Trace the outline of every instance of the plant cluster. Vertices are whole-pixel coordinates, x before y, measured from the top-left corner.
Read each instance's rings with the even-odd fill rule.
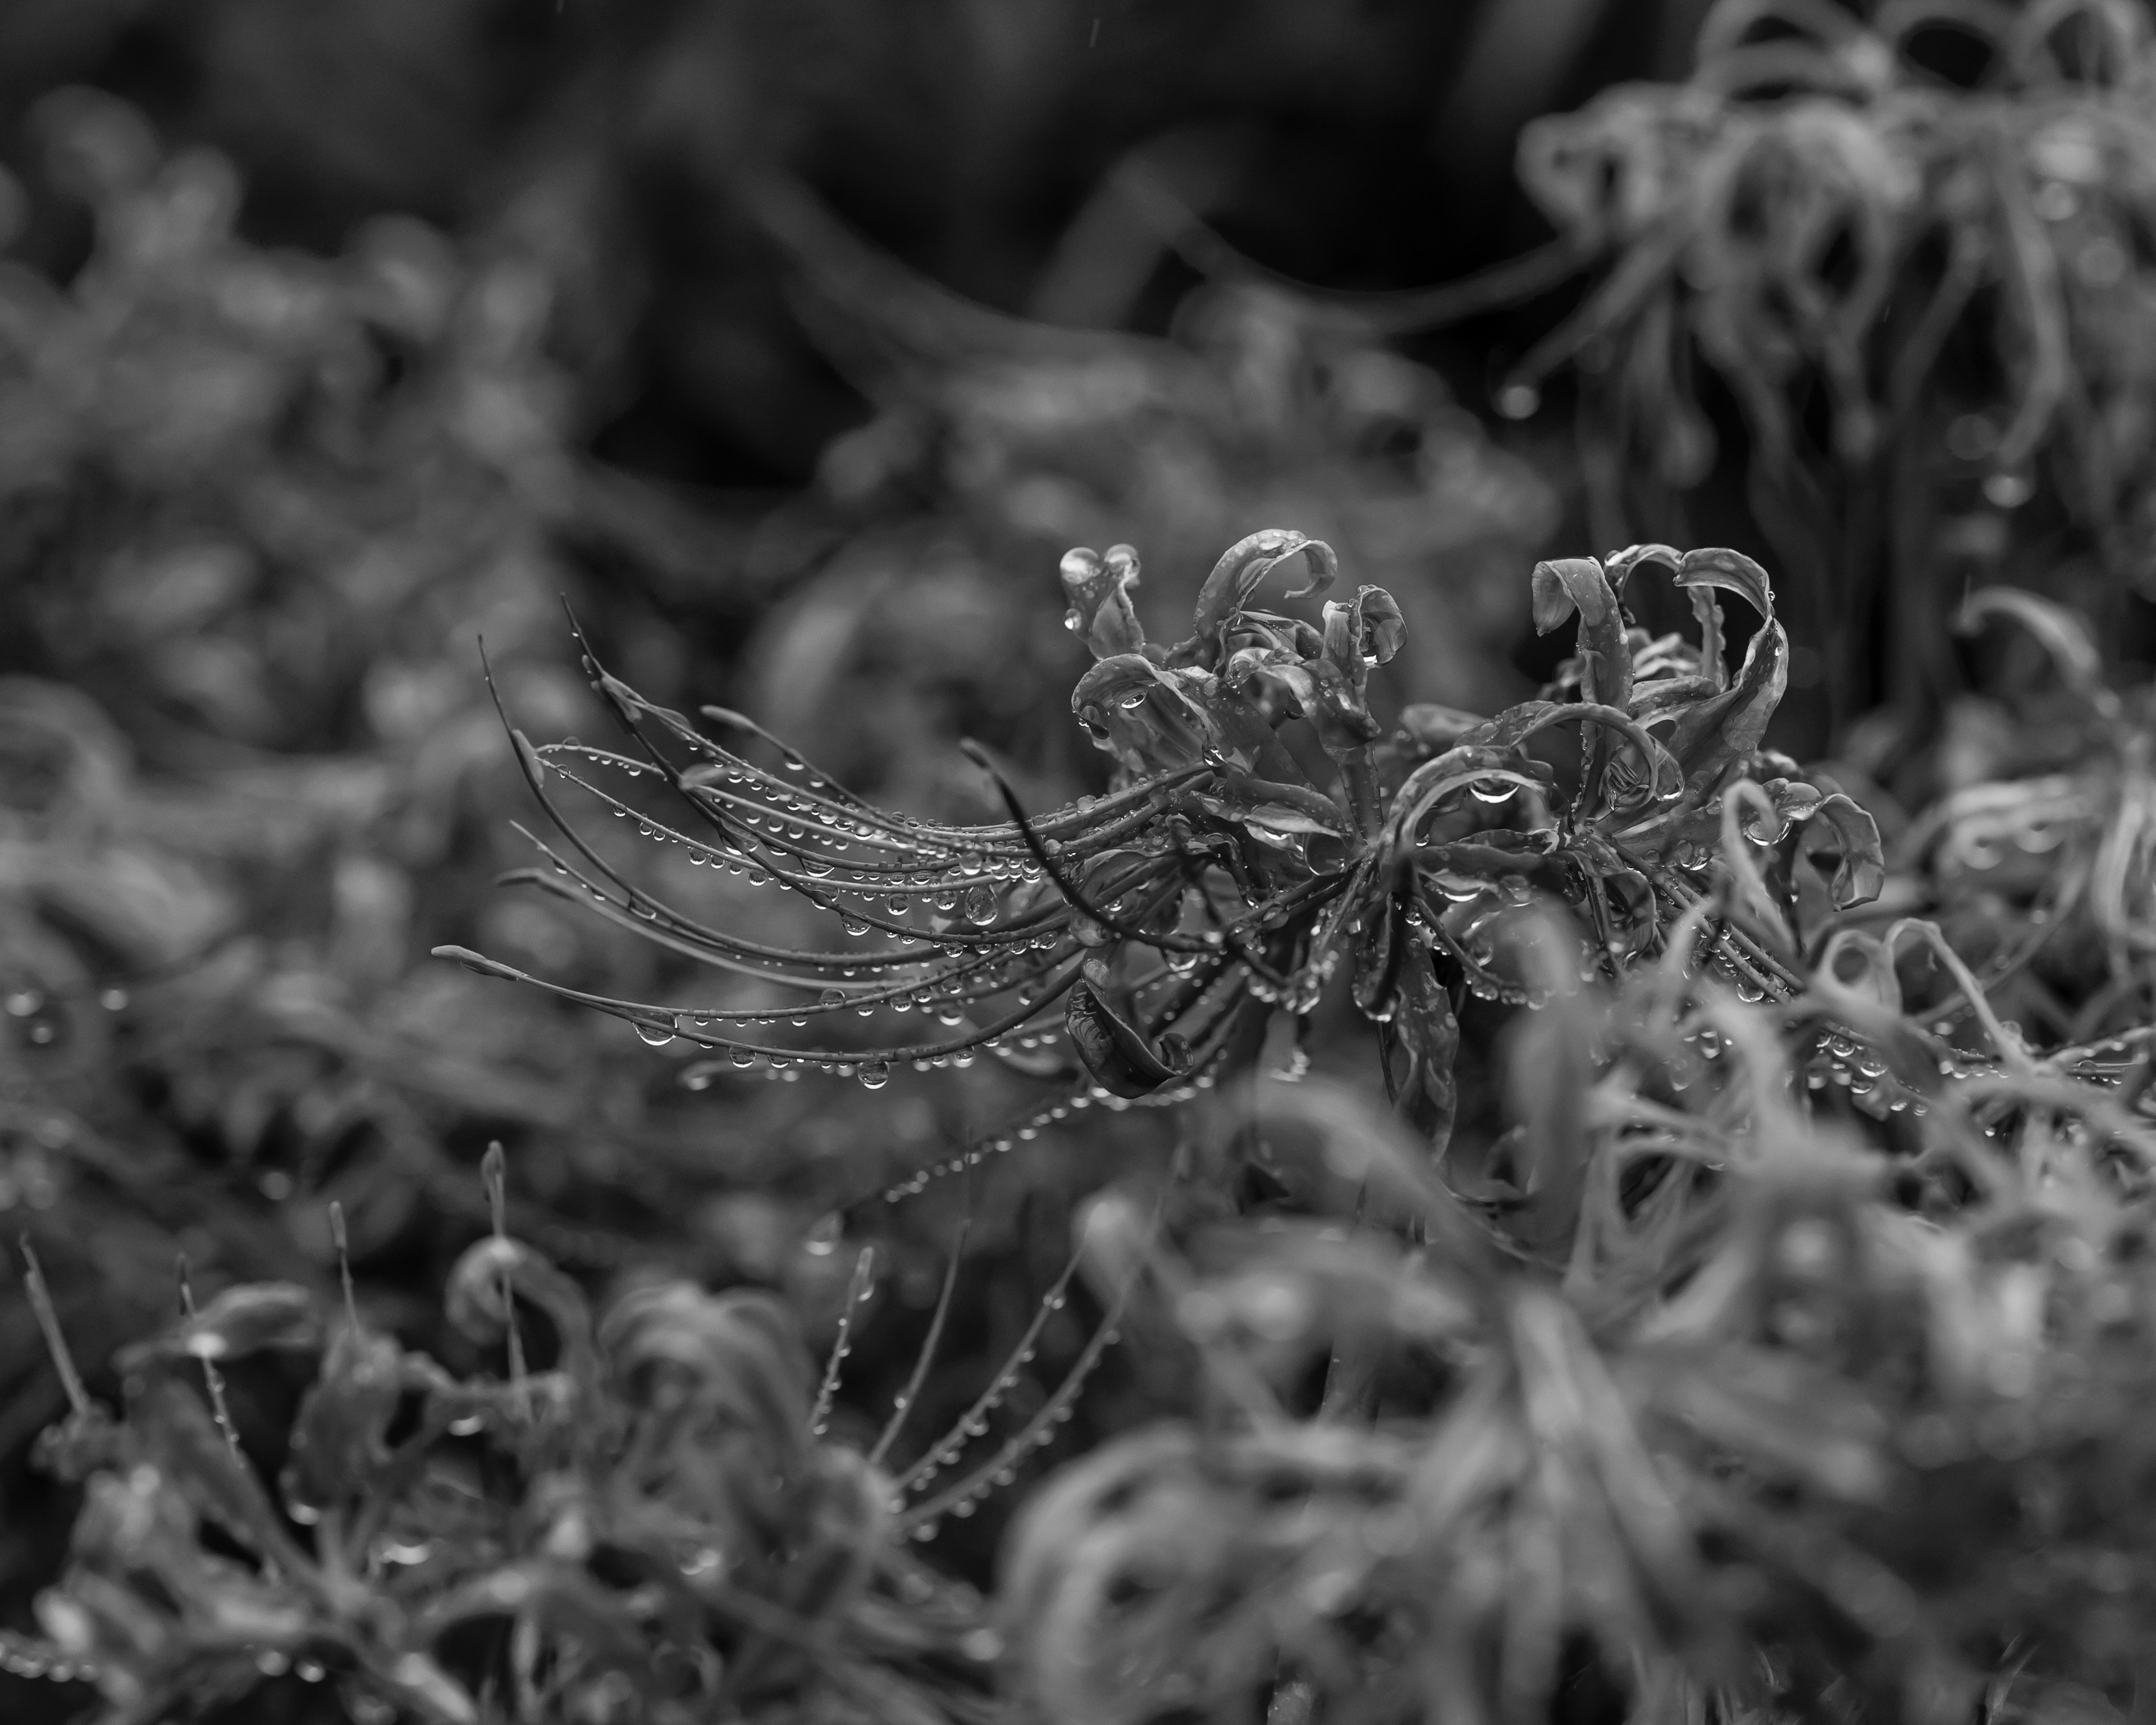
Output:
[[[1719,440],[1707,376],[1732,400],[1748,435],[1752,507],[1805,597],[1801,632],[1819,643],[1839,724],[1882,696],[1916,708],[1940,701],[1956,680],[1940,619],[1971,579],[2073,580],[2076,603],[2113,625],[2128,581],[2146,583],[2156,532],[2148,459],[2155,428],[2148,256],[2156,228],[2156,143],[2145,115],[2156,77],[2156,30],[2133,0],[2082,0],[2016,7],[1886,4],[1866,13],[1820,0],[1721,0],[1702,26],[1697,72],[1682,85],[1620,85],[1575,114],[1537,121],[1520,147],[1522,182],[1568,242],[1608,269],[1578,310],[1523,361],[1500,400],[1508,412],[1532,412],[1539,382],[1563,362],[1581,366],[1592,424],[1589,475],[1613,532],[1636,507],[1656,531],[1715,468]]]
[[[580,696],[556,648],[562,598],[583,582],[567,546],[593,538],[593,475],[567,440],[562,376],[542,351],[549,285],[531,260],[505,247],[484,256],[410,220],[374,223],[336,258],[265,249],[238,231],[240,185],[213,152],[165,150],[125,104],[75,90],[39,110],[44,178],[90,223],[89,256],[64,285],[11,259],[0,264],[0,509],[8,521],[0,598],[7,646],[0,690],[0,1209],[44,1235],[54,1297],[95,1378],[119,1346],[166,1322],[173,1255],[184,1248],[207,1288],[236,1281],[321,1281],[334,1261],[323,1216],[339,1203],[362,1282],[438,1276],[485,1215],[471,1171],[490,1135],[514,1146],[532,1204],[526,1230],[572,1266],[613,1265],[634,1238],[687,1270],[717,1274],[753,1245],[713,1203],[742,1166],[788,1156],[802,1111],[775,1093],[733,1147],[668,1116],[668,1087],[546,1003],[482,1002],[483,985],[425,957],[434,940],[475,937],[618,984],[640,973],[603,935],[487,891],[520,789],[477,665],[480,635],[497,685],[525,711],[569,724]],[[35,1328],[18,1302],[0,1324],[0,1595],[16,1601],[47,1571],[65,1508],[24,1466],[30,1440],[59,1408]],[[812,1332],[828,1323],[841,1293],[799,1241],[828,1198],[777,1192],[757,1219],[772,1281],[802,1273]],[[619,605],[608,638],[635,658],[649,623]],[[412,1291],[399,1321],[431,1335],[430,1301]],[[631,491],[606,487],[609,521]]]
[[[1688,86],[1621,90],[1528,139],[1529,182],[1609,278],[1515,378],[1512,409],[1562,360],[1586,372],[1590,490],[1668,506],[1713,460],[1703,357],[1751,425],[1761,517],[1796,549],[1781,590],[1743,553],[1644,542],[1486,588],[1546,514],[1542,490],[1356,317],[1247,281],[1196,294],[1167,341],[1055,331],[970,306],[868,249],[783,177],[747,187],[827,349],[877,408],[739,561],[776,609],[744,705],[679,710],[683,655],[573,574],[633,496],[572,452],[535,270],[393,223],[331,261],[270,254],[235,236],[234,180],[214,157],[161,154],[126,110],[74,95],[46,110],[54,170],[95,213],[91,260],[69,287],[1,276],[0,499],[28,536],[0,743],[0,1207],[33,1213],[23,1300],[0,1316],[0,1467],[38,1445],[74,1527],[64,1560],[40,1549],[12,1476],[0,1573],[2,1689],[134,1725],[177,1717],[501,1725],[1523,1721],[2100,1722],[2147,1711],[2156,1555],[2148,1442],[2156,711],[2105,666],[2107,624],[2018,586],[1969,593],[1952,677],[1936,624],[1952,573],[2138,567],[2148,21],[2127,4],[1878,8],[1722,0]],[[1860,706],[1878,594],[1908,607],[1906,721],[1811,768],[1784,752],[1802,641]],[[1062,555],[1063,619],[996,572],[1130,532],[1188,633],[1149,639],[1132,546]],[[1530,700],[1496,665],[1510,616],[1571,648]],[[593,743],[551,634],[561,588],[612,742]],[[481,896],[521,776],[536,860]]]
[[[1980,1695],[2091,1695],[2133,1677],[2131,1445],[2082,1481],[2065,1477],[2134,1394],[2132,1198],[2156,1137],[2105,1079],[2128,1040],[2038,1053],[1932,922],[1863,920],[1888,879],[1871,816],[1760,745],[1788,650],[1763,571],[1734,552],[1648,547],[1536,568],[1537,623],[1575,622],[1579,644],[1545,696],[1490,718],[1411,706],[1389,733],[1369,713],[1368,673],[1402,645],[1397,608],[1368,586],[1311,624],[1255,603],[1273,568],[1299,559],[1319,592],[1336,576],[1328,547],[1275,531],[1232,547],[1203,586],[1190,636],[1171,648],[1145,640],[1128,547],[1065,559],[1070,626],[1095,655],[1072,708],[1117,769],[1109,795],[1044,814],[957,829],[879,812],[722,709],[723,743],[590,664],[635,752],[515,743],[564,841],[529,879],[723,970],[755,977],[757,1004],[683,1008],[571,993],[659,1041],[722,1050],[730,1068],[824,1070],[883,1088],[895,1061],[928,1069],[988,1050],[1070,1083],[1034,1120],[1219,1090],[1235,1131],[1158,1224],[1134,1196],[1102,1199],[1086,1237],[1114,1310],[1152,1290],[1152,1345],[1194,1350],[1203,1384],[1198,1419],[1113,1441],[1045,1486],[1019,1515],[1000,1599],[1024,1694],[1069,1721],[1291,1707],[1310,1717],[1540,1716],[1566,1685],[1614,1705],[1941,1718]],[[779,950],[698,922],[607,862],[554,803],[553,782],[572,784],[656,839],[835,915],[848,945]],[[1395,1115],[1373,1121],[1318,1085],[1253,1101],[1247,1086],[1278,1017],[1297,1043],[1336,973],[1376,1044]],[[1507,1116],[1455,1136],[1460,1006],[1526,1011],[1509,1031]],[[2020,616],[2059,653],[2077,700],[2119,725],[2084,637],[2041,602],[2001,593],[1971,609]],[[1648,636],[1620,597],[1648,566],[1666,568],[1694,603],[1702,643]],[[1958,1501],[1972,1544],[1955,1562],[1915,1531]],[[1725,662],[1723,593],[1759,614],[1740,667]],[[1013,1146],[1005,1136],[902,1183],[894,1199]],[[900,1040],[847,1023],[919,1013],[938,1025]],[[2062,915],[2097,869],[2058,872]],[[674,815],[635,793],[653,782],[674,793]],[[1960,835],[1978,798],[1934,821]]]
[[[1071,626],[1095,655],[1072,705],[1117,771],[1106,797],[962,829],[879,810],[725,708],[701,729],[588,662],[634,752],[511,741],[560,837],[526,880],[732,978],[751,1004],[669,1006],[549,987],[735,1070],[822,1070],[867,1084],[992,1052],[1059,1087],[1034,1123],[1214,1092],[1169,1167],[1104,1190],[1019,1347],[956,1425],[902,1472],[885,1466],[949,1314],[957,1258],[896,1417],[870,1445],[828,1435],[850,1322],[813,1397],[805,1358],[762,1296],[633,1287],[595,1332],[574,1286],[497,1226],[451,1275],[452,1324],[508,1346],[506,1377],[459,1379],[290,1289],[235,1290],[123,1361],[129,1413],[116,1430],[75,1398],[51,1453],[94,1481],[72,1569],[42,1608],[51,1643],[15,1651],[95,1675],[119,1716],[301,1660],[423,1717],[671,1718],[716,1704],[963,1718],[1015,1702],[1067,1722],[1203,1717],[1905,1718],[2100,1717],[2142,1674],[2146,1461],[2125,1428],[2144,1382],[2140,1200],[2156,1134],[2137,1111],[2148,1055],[2114,1088],[2100,1048],[2040,1045],[1997,1014],[1990,988],[1932,922],[1864,908],[1928,889],[1887,873],[1876,829],[1854,801],[1759,746],[1787,652],[1763,572],[1736,554],[1647,547],[1537,567],[1536,615],[1578,643],[1546,696],[1489,718],[1410,706],[1389,732],[1368,711],[1368,673],[1401,646],[1397,610],[1373,587],[1306,621],[1256,603],[1270,572],[1300,562],[1313,595],[1336,578],[1328,547],[1275,530],[1230,548],[1176,646],[1144,639],[1128,548],[1065,559]],[[1029,1495],[1009,1534],[990,1615],[899,1553],[1016,1481],[1120,1335],[1192,1365],[1188,1414],[1104,1441]],[[595,799],[649,839],[835,916],[839,945],[786,949],[707,923],[644,890],[561,811],[557,787]],[[1292,1051],[1339,977],[1395,1102],[1383,1117],[1300,1060],[1259,1081],[1267,1048]],[[984,1444],[1045,1321],[1084,1271],[1100,1316],[1062,1386]],[[2029,624],[2094,720],[2136,735],[2070,622],[2024,595],[1974,605]],[[319,1356],[288,1438],[251,1439],[236,1390],[257,1352]],[[2074,834],[2053,921],[2112,914],[2112,827]],[[1649,637],[1621,597],[1656,566],[1692,598],[1702,642]],[[1968,856],[1987,802],[1973,795],[1902,835],[1912,857]],[[1455,1123],[1465,1009],[1504,1091]],[[229,1623],[150,1604],[226,1596],[141,1577],[186,1563],[246,1604]],[[1724,593],[1759,614],[1739,667],[1724,662]],[[977,1146],[886,1196],[970,1170],[1009,1139]],[[415,1558],[393,1545],[409,1508],[441,1521]],[[1951,917],[1962,879],[1939,865],[1930,892]]]
[[[895,1541],[887,1479],[857,1450],[819,1441],[829,1402],[787,1307],[769,1293],[655,1281],[625,1291],[597,1322],[576,1282],[504,1228],[500,1151],[485,1167],[498,1225],[457,1260],[445,1289],[452,1329],[501,1352],[506,1372],[459,1375],[364,1322],[347,1276],[341,1311],[291,1283],[239,1284],[120,1357],[126,1406],[119,1420],[90,1399],[72,1368],[33,1258],[30,1281],[71,1399],[70,1414],[44,1439],[47,1465],[86,1486],[66,1571],[38,1603],[48,1642],[10,1646],[13,1667],[95,1683],[110,1719],[146,1722],[232,1700],[267,1683],[331,1686],[352,1720],[468,1725],[490,1716],[597,1722],[792,1714],[805,1697],[819,1718],[927,1721],[965,1712],[928,1702],[925,1683],[960,1696],[997,1649],[969,1591],[941,1581]],[[531,1365],[520,1308],[533,1316],[552,1363]],[[305,1386],[280,1422],[280,1380]]]
[[[1718,936],[1718,962],[1755,998],[1784,990],[1807,920],[1799,876],[1845,907],[1878,891],[1879,836],[1862,809],[1759,747],[1785,678],[1786,644],[1763,570],[1736,552],[1648,547],[1537,566],[1536,620],[1547,629],[1578,616],[1581,648],[1549,694],[1490,718],[1414,705],[1389,737],[1368,708],[1368,679],[1404,642],[1400,608],[1377,586],[1325,605],[1320,626],[1252,603],[1273,568],[1299,558],[1312,575],[1291,598],[1328,588],[1337,562],[1329,545],[1275,529],[1242,539],[1219,558],[1199,593],[1190,636],[1171,648],[1147,642],[1133,603],[1140,566],[1128,546],[1065,557],[1069,624],[1096,659],[1071,695],[1074,715],[1116,766],[1110,793],[1030,819],[1001,779],[1008,822],[957,828],[883,813],[862,803],[783,745],[762,766],[586,661],[636,744],[635,754],[513,737],[533,788],[564,838],[527,880],[716,967],[798,998],[705,1010],[556,991],[629,1019],[648,1040],[723,1050],[737,1066],[823,1068],[881,1086],[896,1060],[927,1067],[993,1046],[1055,1041],[1054,1006],[1086,1099],[1142,1097],[1247,1065],[1275,1010],[1305,1020],[1344,963],[1357,1008],[1375,1026],[1389,1083],[1442,1147],[1451,1117],[1452,1009],[1437,963],[1480,997],[1530,1001],[1497,952],[1509,920],[1541,894],[1577,906],[1591,936],[1576,961],[1599,974],[1658,947],[1669,923],[1706,896],[1725,838],[1753,902]],[[639,887],[583,839],[548,796],[549,780],[565,778],[650,837],[833,913],[857,947],[822,952],[776,947],[713,927]],[[1703,641],[1649,638],[1619,597],[1637,568],[1665,566],[1692,598]],[[1722,591],[1754,607],[1760,622],[1733,674],[1724,653]],[[887,1042],[845,1023],[918,1013],[941,1026]],[[671,819],[630,798],[651,778],[680,799]],[[1529,745],[1558,731],[1579,736],[1561,763],[1538,759]],[[484,973],[524,974],[470,951],[450,950]],[[824,1032],[804,1046],[781,1034],[780,1019]],[[750,750],[755,726],[708,708]]]

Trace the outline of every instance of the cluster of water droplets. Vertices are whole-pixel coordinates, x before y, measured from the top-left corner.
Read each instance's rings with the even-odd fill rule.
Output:
[[[11,1025],[16,1039],[26,1047],[50,1051],[68,1040],[68,1009],[77,999],[90,998],[101,1010],[116,1014],[125,1010],[131,1002],[126,989],[115,985],[82,989],[54,988],[38,983],[19,982],[0,990],[0,1013]]]
[[[1065,1309],[1081,1255],[1075,1252],[1039,1301],[1032,1319],[1001,1368],[947,1434],[934,1444],[895,1481],[892,1507],[901,1532],[917,1541],[935,1538],[942,1517],[968,1518],[993,1491],[1014,1484],[1019,1470],[1031,1455],[1051,1444],[1070,1418],[1087,1381],[1118,1337],[1117,1327],[1128,1288],[1110,1307],[1068,1373],[1037,1411],[973,1471],[937,1493],[928,1488],[953,1467],[975,1440],[988,1435],[993,1418],[1023,1378],[1038,1353],[1041,1335],[1054,1316]]]
[[[780,1009],[670,1009],[580,997],[629,1019],[639,1040],[656,1048],[684,1041],[725,1051],[726,1061],[695,1064],[683,1076],[690,1088],[706,1088],[730,1067],[788,1081],[816,1070],[882,1087],[896,1065],[910,1060],[920,1070],[969,1063],[977,1047],[1045,1047],[1055,1032],[1025,1022],[1031,1003],[1062,992],[1075,954],[1108,938],[1108,932],[1063,900],[1041,862],[1064,855],[1076,862],[1106,848],[1136,849],[1140,866],[1110,889],[1113,903],[1154,890],[1172,876],[1144,860],[1173,849],[1145,829],[1159,811],[1148,793],[1086,800],[1048,818],[1031,837],[1015,827],[942,828],[860,805],[788,752],[783,776],[753,766],[691,732],[675,734],[704,759],[679,775],[570,741],[534,752],[541,768],[581,787],[649,839],[684,847],[690,859],[801,894],[835,915],[849,937],[873,940],[857,953],[761,949],[694,923],[598,866],[583,866],[542,844],[546,860],[609,913],[652,922],[677,945],[697,946],[814,999]],[[592,766],[673,782],[712,820],[716,838],[695,837],[638,810],[593,782]],[[855,1015],[874,1021],[885,1014],[933,1022],[943,1030],[908,1041],[902,1026],[866,1051],[791,1048],[759,1033]]]
[[[844,1362],[851,1354],[856,1317],[874,1294],[875,1248],[865,1245],[858,1255],[848,1287],[834,1344],[809,1418],[809,1435],[819,1438],[825,1435]],[[808,1244],[810,1251],[826,1255],[835,1248],[835,1234],[828,1231],[813,1234]]]
[[[59,1645],[13,1631],[0,1630],[0,1670],[18,1677],[64,1683],[96,1681],[100,1671],[95,1661],[65,1651]]]

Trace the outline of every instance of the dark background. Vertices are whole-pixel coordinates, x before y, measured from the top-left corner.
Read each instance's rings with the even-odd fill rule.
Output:
[[[367,215],[403,211],[465,234],[537,223],[578,280],[552,336],[576,378],[579,429],[593,450],[628,468],[701,486],[798,486],[828,439],[863,412],[803,337],[783,305],[770,258],[731,189],[742,171],[776,162],[805,176],[862,232],[941,281],[991,305],[1158,330],[1193,276],[1168,261],[1107,297],[1057,290],[1057,250],[1101,179],[1132,149],[1164,150],[1183,193],[1253,259],[1309,283],[1352,289],[1402,288],[1466,274],[1546,237],[1509,172],[1517,127],[1620,79],[1683,74],[1698,0],[1516,0],[1507,5],[1355,0],[1071,0],[882,4],[864,0],[356,0],[325,9],[287,0],[15,0],[0,22],[0,140],[33,195],[22,252],[64,277],[87,246],[80,214],[42,195],[23,117],[51,88],[85,82],[135,102],[174,144],[208,143],[232,155],[246,182],[244,230],[261,243],[331,250]],[[1538,321],[1492,318],[1430,350],[1479,408],[1492,348],[1515,348]]]

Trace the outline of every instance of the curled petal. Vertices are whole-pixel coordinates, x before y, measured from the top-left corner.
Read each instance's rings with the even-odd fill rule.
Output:
[[[1073,547],[1062,559],[1060,573],[1070,608],[1065,622],[1085,641],[1098,660],[1142,650],[1145,637],[1131,597],[1139,584],[1139,562],[1133,547],[1120,544],[1111,547],[1104,557],[1086,547]]]
[[[1995,585],[1972,593],[1954,617],[1953,626],[1958,633],[1973,634],[1992,617],[2006,617],[2020,624],[2048,652],[2066,687],[2095,707],[2115,706],[2116,700],[2104,686],[2101,657],[2082,619],[2059,605],[2022,589]]]
[[[1881,839],[1874,817],[1844,793],[1835,793],[1821,799],[1811,814],[1801,844],[1804,855],[1815,860],[1825,855],[1835,860],[1829,887],[1835,906],[1845,910],[1876,899],[1885,886],[1886,870]],[[1830,843],[1817,842],[1830,834]]]
[[[1073,985],[1065,999],[1065,1027],[1073,1047],[1092,1078],[1114,1095],[1129,1097],[1148,1095],[1179,1076],[1152,1049],[1142,1031],[1113,1010],[1094,989],[1081,981]]]
[[[1294,530],[1265,529],[1245,536],[1224,553],[1203,585],[1194,613],[1194,635],[1188,647],[1200,663],[1214,664],[1219,657],[1219,635],[1235,613],[1241,609],[1268,572],[1293,556],[1302,554],[1311,571],[1311,579],[1303,587],[1291,590],[1286,597],[1297,598],[1323,591],[1336,578],[1338,559],[1330,546]]]

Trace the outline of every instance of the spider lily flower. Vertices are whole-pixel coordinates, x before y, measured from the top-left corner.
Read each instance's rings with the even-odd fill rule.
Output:
[[[1128,546],[1065,557],[1067,623],[1095,656],[1073,691],[1073,714],[1116,765],[1110,792],[1031,818],[998,778],[1010,819],[984,825],[938,825],[872,808],[738,714],[705,708],[725,742],[585,662],[634,742],[634,755],[513,737],[533,790],[562,836],[538,846],[548,866],[523,877],[693,958],[797,996],[791,1007],[686,1011],[543,985],[631,1021],[654,1045],[682,1039],[747,1065],[807,1065],[882,1084],[892,1063],[956,1064],[1014,1037],[1064,1039],[1097,1094],[1123,1098],[1177,1093],[1254,1059],[1273,1010],[1306,1015],[1344,962],[1357,1006],[1377,1027],[1389,1081],[1423,1127],[1441,1137],[1452,1115],[1453,986],[1519,1004],[1541,999],[1499,957],[1510,919],[1540,898],[1569,903],[1595,936],[1581,964],[1610,970],[1655,947],[1663,927],[1732,879],[1754,886],[1752,916],[1727,919],[1717,949],[1748,988],[1799,989],[1794,933],[1773,925],[1801,825],[1829,835],[1841,904],[1876,891],[1876,833],[1856,804],[1806,783],[1759,743],[1784,683],[1787,647],[1763,570],[1736,552],[1648,547],[1537,566],[1535,618],[1544,630],[1577,618],[1580,651],[1557,690],[1489,718],[1411,707],[1391,735],[1370,710],[1370,672],[1401,650],[1406,631],[1398,604],[1375,586],[1325,601],[1317,624],[1253,603],[1272,571],[1299,561],[1310,577],[1289,598],[1327,593],[1338,576],[1331,548],[1291,530],[1264,530],[1231,546],[1200,588],[1189,636],[1172,646],[1147,640],[1135,602],[1141,566]],[[554,781],[577,784],[651,837],[829,911],[860,946],[815,951],[773,946],[705,922],[630,882],[579,834],[552,800]],[[1625,583],[1642,564],[1664,565],[1692,598],[1702,642],[1648,639],[1623,608]],[[1734,675],[1722,656],[1720,592],[1743,597],[1763,619]],[[1584,738],[1568,796],[1530,742],[1576,728]],[[657,776],[674,794],[680,814],[664,820],[631,803],[629,782]],[[857,1040],[849,1020],[917,1012],[936,1028]],[[460,947],[439,949],[492,975],[522,974]],[[1732,866],[1729,846],[1767,856]]]

